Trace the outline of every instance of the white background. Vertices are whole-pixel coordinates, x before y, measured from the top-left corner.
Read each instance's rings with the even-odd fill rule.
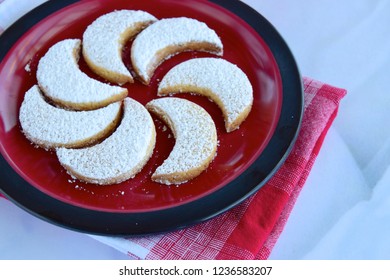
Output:
[[[272,23],[286,40],[296,58],[302,74],[348,90],[348,94],[342,102],[338,116],[325,141],[323,147],[282,235],[271,254],[270,259],[390,259],[390,180],[390,135],[389,122],[390,94],[388,88],[390,73],[390,1],[384,0],[294,0],[246,0],[245,2],[257,10]],[[90,236],[60,228],[42,221],[21,210],[6,200],[0,199],[0,259],[128,259],[126,255],[96,240]],[[5,0],[0,6],[0,26],[7,27],[27,10],[44,1],[40,0]],[[15,2],[24,9],[14,9]]]

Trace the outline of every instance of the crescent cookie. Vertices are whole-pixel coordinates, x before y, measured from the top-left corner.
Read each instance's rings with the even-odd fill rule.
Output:
[[[211,29],[204,23],[194,19],[183,17],[177,18],[168,18],[160,20],[151,25],[143,30],[134,40],[131,51],[131,58],[134,70],[144,84],[149,84],[151,78],[156,68],[166,59],[180,52],[187,51],[203,51],[213,53],[221,56],[223,52],[223,46],[221,41],[215,31]]]
[[[86,182],[103,185],[114,184],[122,182],[135,176],[144,166],[151,156],[155,145],[155,127],[152,119],[146,108],[136,101],[127,97],[124,101],[124,109],[123,117],[120,124],[113,134],[97,145],[81,149],[77,149],[57,148],[56,153],[61,164],[68,172],[72,176]]]
[[[35,85],[26,92],[19,113],[19,118],[23,133],[32,142],[43,148],[48,149],[59,147],[77,148],[93,144],[104,138],[113,131],[119,122],[121,113],[121,102],[116,102],[100,109],[89,111],[71,111],[55,107],[45,101],[37,85]]]
[[[133,77],[122,61],[122,49],[124,45],[129,39],[133,37],[146,27],[157,20],[154,16],[144,11],[128,10],[119,10],[101,16],[89,25],[83,35],[83,46],[82,48],[83,56],[89,67],[97,74],[109,81],[119,84],[123,84],[127,82],[133,82]]]
[[[246,118],[251,110],[253,102],[253,88],[246,74],[239,68],[235,65],[221,58],[196,58],[184,62],[173,67],[163,78],[158,89],[158,95],[161,96],[183,92],[195,93],[206,96],[212,100],[219,106],[223,113],[225,121],[225,127],[228,132],[238,129],[240,125]]]
[[[127,89],[107,84],[91,78],[81,71],[78,66],[79,55],[82,42],[78,39],[67,39],[57,43],[51,47],[43,57],[39,61],[37,72],[37,77],[38,85],[46,96],[55,103],[63,107],[76,110],[91,110],[106,106],[111,103],[122,100],[127,94]]]
[[[204,171],[215,157],[217,148],[217,136],[215,124],[209,114],[200,106],[190,101],[183,99],[171,97],[151,100],[146,106],[149,111],[155,114],[167,124],[173,133],[176,141],[174,147],[166,160],[155,171],[151,178],[155,181],[167,185],[184,183],[194,178]]]

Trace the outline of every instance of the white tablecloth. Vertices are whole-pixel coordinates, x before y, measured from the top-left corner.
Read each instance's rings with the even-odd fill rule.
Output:
[[[390,2],[385,0],[325,0],[313,1],[305,0],[287,1],[246,0],[245,2],[257,10],[275,26],[288,43],[296,58],[302,74],[348,90],[348,96],[342,101],[338,117],[326,138],[320,154],[282,234],[271,255],[270,259],[390,259],[390,244],[387,240],[390,232],[390,142],[389,115],[390,97],[386,86],[389,80],[390,58]],[[126,255],[102,243],[90,236],[51,225],[32,216],[2,198],[0,204],[0,259],[127,259]],[[18,6],[23,3],[23,9],[13,9],[13,0],[0,1],[0,27],[5,28],[28,10],[43,2],[42,0],[18,0]]]

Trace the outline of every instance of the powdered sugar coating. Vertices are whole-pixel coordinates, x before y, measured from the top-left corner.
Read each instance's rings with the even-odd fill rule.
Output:
[[[108,71],[111,75],[102,76],[114,82],[118,82],[110,77],[113,75],[121,75],[127,78],[128,81],[132,81],[132,77],[129,71],[124,64],[122,60],[122,50],[124,43],[148,25],[157,20],[154,16],[144,11],[128,10],[119,10],[101,16],[88,26],[83,35],[83,54],[88,64],[91,65],[93,70],[96,66],[105,70],[97,74],[102,74]]]
[[[119,101],[101,109],[89,111],[70,111],[54,107],[45,101],[37,85],[35,85],[26,92],[20,109],[19,118],[21,124],[22,130],[26,137],[34,143],[47,149],[58,147],[79,147],[98,140],[114,128],[119,117],[121,105]]]
[[[37,79],[40,87],[47,97],[64,106],[75,109],[94,109],[105,106],[112,102],[122,100],[127,94],[127,90],[120,87],[107,84],[91,78],[81,71],[78,66],[78,62],[81,43],[80,39],[67,39],[57,43],[51,47],[45,55],[39,61],[37,72]]]
[[[164,184],[178,184],[183,183],[195,177],[205,170],[216,154],[217,144],[217,135],[215,125],[209,114],[200,106],[190,101],[180,98],[169,97],[152,100],[146,105],[147,109],[162,118],[170,128],[174,134],[176,142],[171,152],[166,160],[156,170],[151,179]]]
[[[220,106],[224,114],[227,131],[235,130],[245,118],[250,111],[253,101],[253,88],[246,74],[237,66],[221,58],[194,58],[186,61],[173,67],[163,78],[159,85],[158,92],[160,96],[182,92],[192,92],[208,96]]]
[[[223,50],[223,46],[221,41],[215,31],[210,28],[204,23],[194,19],[183,17],[177,18],[168,18],[159,20],[142,31],[135,39],[132,47],[131,54],[132,61],[134,68],[137,73],[144,81],[148,82],[154,68],[158,66],[160,60],[159,56],[169,48],[171,48],[175,51],[177,46],[182,50],[188,44],[193,43],[206,43],[213,47],[209,49],[205,48],[199,50],[212,52],[221,55]],[[167,51],[168,57],[175,54],[171,52]]]
[[[97,184],[110,184],[119,183],[135,176],[143,167],[149,159],[152,154],[155,143],[155,127],[152,119],[146,108],[136,101],[130,98],[125,98],[124,103],[124,114],[121,123],[113,134],[100,143],[94,146],[82,149],[72,149],[60,148],[55,151],[60,162],[68,171],[72,175],[82,180]]]

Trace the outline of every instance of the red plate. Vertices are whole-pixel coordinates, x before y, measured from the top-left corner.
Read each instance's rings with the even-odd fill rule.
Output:
[[[5,185],[15,185],[16,180],[22,180],[26,188],[35,188],[34,193],[62,206],[66,205],[81,210],[92,210],[87,213],[114,213],[129,218],[131,214],[162,213],[169,209],[180,209],[180,206],[193,205],[211,197],[227,186],[237,185],[237,178],[258,160],[267,146],[279,147],[266,169],[257,171],[262,174],[257,181],[257,187],[253,186],[243,194],[235,194],[234,202],[219,209],[210,209],[201,219],[212,216],[231,207],[258,189],[275,170],[288,153],[299,126],[302,103],[299,73],[288,49],[274,29],[261,16],[239,1],[229,1],[229,5],[221,1],[217,1],[220,5],[206,1],[176,1],[172,0],[120,1],[89,0],[70,4],[75,1],[64,1],[60,4],[47,3],[30,13],[3,35],[15,41],[9,46],[2,46],[1,51],[5,54],[0,65],[0,152],[15,174],[6,180]],[[59,163],[54,153],[33,146],[22,134],[18,118],[19,109],[25,92],[36,83],[36,69],[39,60],[52,45],[61,40],[69,38],[80,38],[88,25],[99,16],[117,9],[127,9],[144,10],[159,18],[178,17],[182,16],[194,18],[204,22],[220,36],[224,46],[223,58],[239,66],[247,75],[254,89],[254,101],[253,108],[248,117],[238,130],[226,134],[221,112],[217,106],[204,97],[182,94],[177,96],[191,100],[204,107],[210,114],[216,123],[219,142],[218,154],[207,170],[190,182],[177,186],[167,186],[155,183],[150,180],[150,175],[168,155],[174,144],[171,132],[162,130],[164,126],[159,120],[154,118],[157,130],[156,148],[150,161],[136,177],[117,185],[103,186],[83,183],[70,177]],[[158,82],[169,69],[181,62],[194,57],[210,57],[214,55],[198,52],[190,52],[180,54],[164,62],[156,71],[149,87],[137,82],[125,85],[129,91],[129,96],[144,104],[156,97]],[[292,62],[293,78],[287,78],[296,88],[298,99],[293,111],[285,113],[286,92],[278,58],[273,48],[281,48],[284,52],[280,52]],[[253,28],[244,19],[219,5],[244,13],[247,21],[259,21],[268,31],[263,35]],[[17,203],[38,215],[42,215],[4,188],[2,183],[2,191]],[[18,24],[32,22],[38,22],[19,37],[10,31],[16,32]],[[81,58],[79,67],[91,77],[104,81],[89,70]],[[132,45],[129,41],[123,53],[124,60],[130,69],[129,52]],[[280,135],[275,141],[282,141],[282,145],[269,143],[276,134]],[[281,123],[283,119],[296,118],[291,124]],[[186,223],[196,222],[193,218],[187,218]],[[51,220],[52,216],[45,214],[44,218]],[[263,36],[271,37],[267,43]],[[184,223],[177,223],[177,227]],[[130,228],[127,233],[133,232]]]

